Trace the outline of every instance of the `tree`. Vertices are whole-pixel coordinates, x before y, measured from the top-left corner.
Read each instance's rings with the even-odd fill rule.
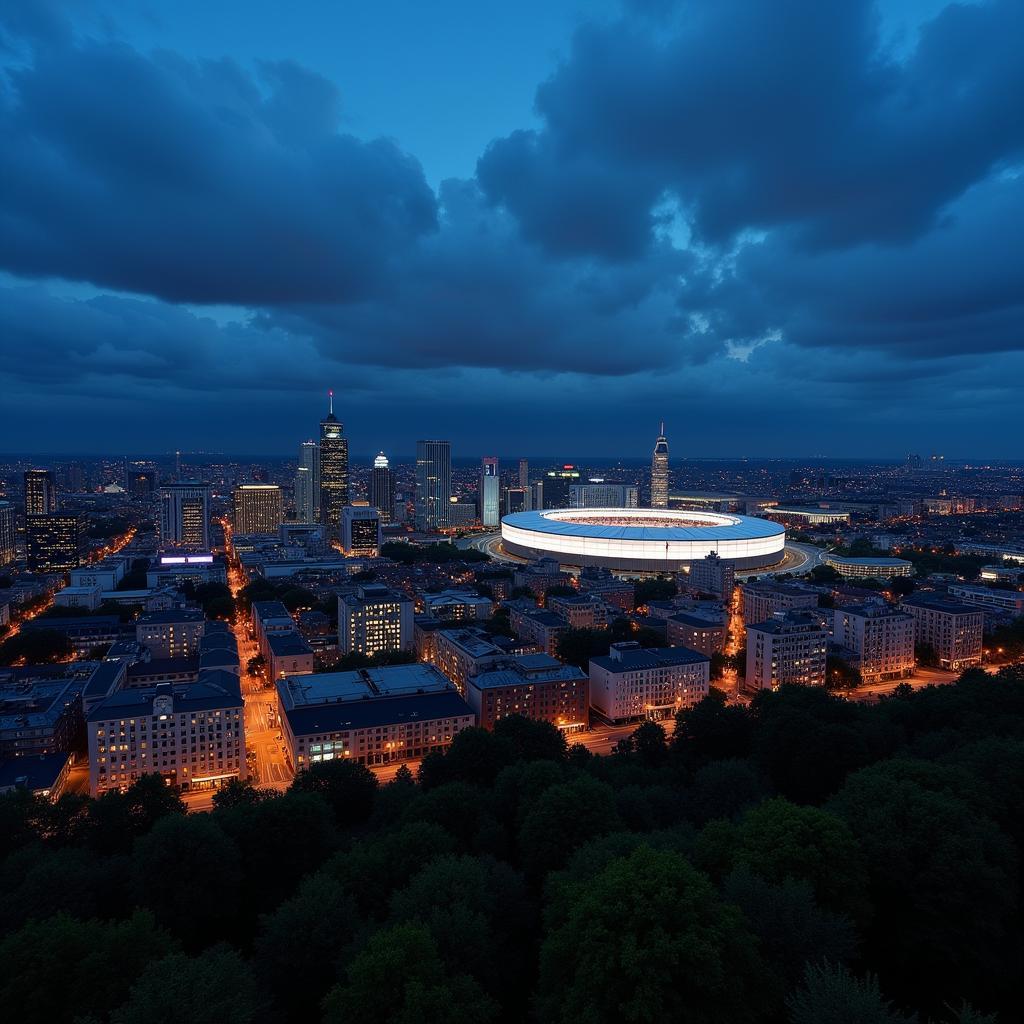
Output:
[[[765,781],[749,760],[736,758],[709,762],[698,769],[686,794],[689,819],[699,825],[716,818],[732,818],[750,805],[759,803],[765,795]]]
[[[657,768],[666,763],[669,754],[665,727],[659,723],[652,721],[645,721],[631,735],[632,749],[637,758],[644,764],[652,768]]]
[[[323,798],[333,810],[338,824],[344,827],[350,827],[361,824],[369,818],[372,812],[378,784],[377,778],[366,766],[349,759],[336,759],[331,761],[314,764],[297,774],[290,788],[292,792],[317,794]]]
[[[147,966],[132,987],[127,1002],[111,1016],[111,1024],[178,1024],[181,1020],[194,1024],[249,1024],[256,1019],[260,1006],[256,982],[252,972],[239,953],[227,946],[216,946],[193,958],[177,953],[152,962]]]
[[[811,581],[815,583],[828,583],[841,581],[842,577],[840,573],[834,568],[827,565],[821,564],[814,567],[808,574]]]
[[[24,629],[0,643],[0,664],[9,665],[21,661],[27,664],[41,664],[69,660],[73,654],[74,648],[68,637],[60,631],[48,629]]]
[[[51,1024],[58,1021],[70,1021],[91,1015],[101,1019],[124,1002],[132,985],[149,963],[175,951],[172,939],[156,927],[151,914],[139,910],[126,921],[79,921],[64,915],[32,921],[0,941],[0,1006],[14,1013],[19,1024]]]
[[[688,764],[702,764],[708,761],[729,758],[745,758],[750,752],[752,733],[752,721],[745,707],[725,705],[725,694],[713,689],[710,694],[691,708],[677,714],[672,743],[673,755]]]
[[[588,839],[616,830],[620,825],[611,787],[581,774],[573,780],[547,788],[527,813],[518,834],[519,859],[527,873],[536,878],[563,866],[573,851]]]
[[[429,753],[421,763],[419,770],[419,780],[422,786],[427,789],[453,781],[463,781],[481,785],[491,785],[501,769],[514,760],[514,749],[511,741],[484,729],[474,727],[461,730],[455,735],[446,751]]]
[[[146,834],[162,818],[173,815],[184,815],[186,808],[176,788],[169,786],[158,773],[143,774],[126,792],[110,790],[89,804],[88,830],[90,841],[94,847],[102,852],[127,852],[135,838]]]
[[[787,1001],[790,1024],[913,1024],[916,1019],[897,1011],[890,1002],[882,997],[876,977],[869,975],[862,979],[854,978],[845,967],[825,964],[807,966],[803,984]]]
[[[826,688],[844,690],[856,688],[862,683],[862,677],[860,671],[854,667],[844,658],[838,655],[828,654],[826,660],[826,668],[825,672]]]
[[[575,588],[570,585],[564,584],[557,584],[546,589],[544,596],[544,604],[546,605],[548,601],[551,597],[561,597],[565,596],[570,597],[575,596],[577,592]]]
[[[168,928],[188,949],[199,950],[212,940],[228,937],[237,923],[240,895],[239,876],[237,871],[238,849],[215,820],[207,815],[173,816],[160,820],[148,834],[137,840],[132,855],[132,891],[138,904],[152,910],[158,922]]]
[[[634,607],[638,609],[643,607],[656,600],[669,600],[678,594],[678,587],[673,579],[659,577],[645,579],[638,581],[635,586]]]
[[[565,916],[554,923],[542,946],[537,1001],[540,1018],[553,1024],[622,1022],[685,1021],[689,1024],[743,1024],[761,1019],[766,977],[753,940],[739,911],[720,901],[708,880],[693,869],[679,853],[642,846],[626,856],[616,858],[587,883],[576,885]]]
[[[497,1007],[468,975],[445,970],[435,942],[424,924],[402,923],[376,932],[349,966],[345,983],[335,987],[325,1000],[323,1021],[327,1024],[349,1024],[353,1021],[379,1020],[385,1024],[487,1024],[497,1018]]]
[[[581,628],[568,628],[560,634],[557,641],[557,654],[559,659],[568,664],[574,665],[588,672],[590,660],[595,657],[604,656],[608,654],[612,636],[609,630]]]
[[[514,758],[518,760],[549,760],[561,762],[565,760],[567,751],[567,744],[564,732],[549,722],[529,718],[523,715],[514,714],[503,717],[495,723],[493,732],[496,737],[511,748]]]

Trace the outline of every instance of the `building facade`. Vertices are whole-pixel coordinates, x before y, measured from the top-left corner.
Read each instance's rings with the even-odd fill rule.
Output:
[[[26,518],[33,516],[43,516],[53,514],[57,508],[55,479],[52,470],[38,469],[32,469],[25,472],[23,476],[24,494],[24,511]]]
[[[200,551],[208,551],[210,547],[209,520],[210,516],[210,485],[196,481],[180,481],[161,486],[161,499],[160,539],[163,547],[182,547]]]
[[[348,506],[343,510],[340,541],[346,555],[368,557],[376,557],[379,553],[381,545],[381,525],[380,514],[377,508],[372,506]]]
[[[915,626],[913,616],[882,601],[878,601],[859,606],[834,609],[833,638],[835,642],[855,653],[863,682],[868,684],[909,677],[913,674],[915,663]]]
[[[823,686],[825,682],[828,634],[819,617],[800,612],[778,613],[769,621],[747,624],[746,669],[744,687],[749,690],[776,689],[783,685]]]
[[[679,711],[692,706],[708,695],[710,684],[710,661],[705,655],[683,648],[642,648],[636,641],[612,644],[608,655],[591,659],[589,664],[590,694],[591,705],[608,721],[615,723],[643,719],[660,720],[674,717]]]
[[[0,501],[0,567],[7,565],[16,560],[16,526],[15,507],[13,503],[6,501]]]
[[[452,495],[451,456],[450,442],[445,440],[421,440],[417,442],[416,461],[415,528],[422,532],[440,531],[449,527],[450,508]]]
[[[777,583],[772,580],[748,582],[741,586],[743,623],[758,623],[771,620],[777,613],[818,608],[820,595],[815,591],[798,584]]]
[[[294,486],[296,521],[303,523],[316,523],[320,521],[320,505],[321,491],[319,446],[315,440],[307,440],[300,445],[299,457]]]
[[[482,459],[479,482],[479,512],[481,525],[485,527],[497,527],[500,520],[500,488],[499,461],[497,457],[487,456]]]
[[[665,434],[664,423],[662,423],[652,456],[651,483],[651,508],[668,508],[668,500],[669,454],[668,443]]]
[[[141,644],[156,658],[191,657],[198,654],[206,626],[205,614],[199,609],[181,608],[143,614],[135,622],[137,642]]]
[[[585,483],[571,484],[569,488],[569,507],[576,508],[636,508],[639,504],[639,494],[637,486],[598,480],[592,480]]]
[[[407,651],[413,648],[413,601],[405,595],[378,584],[360,585],[355,594],[343,594],[338,597],[338,621],[339,651],[343,654],[355,652],[370,656],[386,651]]]
[[[337,540],[340,536],[342,509],[349,503],[349,461],[348,440],[344,435],[343,425],[333,413],[333,392],[329,392],[330,405],[328,415],[320,424],[319,449],[320,471],[320,522],[324,525],[327,540]]]
[[[276,533],[284,519],[282,493],[279,486],[268,484],[243,484],[236,487],[233,492],[233,518],[235,531],[240,534],[261,534]]]
[[[369,483],[369,504],[377,509],[381,523],[387,525],[395,520],[395,489],[394,476],[390,467],[388,458],[382,450],[375,457]]]
[[[950,671],[960,671],[980,663],[982,655],[984,615],[982,609],[939,595],[915,592],[902,600],[900,607],[913,616],[915,624],[915,644],[930,646],[934,651],[939,664]]]
[[[703,592],[712,594],[728,602],[732,597],[735,586],[735,562],[721,558],[714,552],[710,552],[705,558],[692,562],[687,580],[689,585]]]
[[[54,513],[47,515],[33,515],[26,518],[26,547],[28,568],[32,571],[43,572],[67,572],[81,565],[88,551],[88,522],[85,513]]]

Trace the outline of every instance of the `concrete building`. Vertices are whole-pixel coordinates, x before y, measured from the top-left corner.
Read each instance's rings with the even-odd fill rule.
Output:
[[[790,583],[778,583],[770,580],[746,582],[741,585],[742,607],[742,616],[745,624],[769,621],[778,613],[817,608],[819,604],[819,592],[800,584]]]
[[[178,685],[163,683],[149,689],[125,689],[114,693],[89,712],[87,723],[91,795],[98,796],[110,790],[125,790],[143,774],[158,773],[170,784],[189,791],[219,788],[230,780],[247,778],[243,706],[238,677],[228,672],[204,672],[197,682]]]
[[[433,632],[433,662],[464,696],[467,679],[497,665],[509,657],[511,643],[508,638],[493,636],[477,626],[461,629],[446,629]]]
[[[500,520],[500,488],[499,461],[497,457],[487,456],[482,459],[478,490],[480,521],[483,527],[497,527]]]
[[[833,640],[853,652],[864,683],[875,683],[912,676],[915,665],[915,628],[913,616],[882,601],[876,601],[859,606],[834,609]]]
[[[206,620],[203,611],[199,609],[180,608],[143,614],[135,621],[136,639],[150,652],[151,656],[159,658],[190,657],[198,654],[201,640],[205,632]]]
[[[451,589],[435,593],[423,594],[424,611],[433,617],[442,620],[481,620],[491,618],[494,608],[492,599],[472,591]]]
[[[379,584],[365,584],[359,586],[355,594],[343,594],[338,597],[338,617],[339,653],[346,654],[354,651],[369,656],[385,651],[411,650],[413,645],[413,602],[406,595]]]
[[[965,604],[982,608],[1005,616],[1016,617],[1024,616],[1024,592],[963,584],[955,584],[948,587],[949,594]]]
[[[148,588],[176,587],[186,583],[197,585],[209,582],[227,583],[226,561],[223,557],[209,552],[187,554],[172,552],[160,552],[146,571],[146,584]]]
[[[666,618],[666,636],[670,646],[686,648],[700,652],[710,658],[713,654],[723,652],[727,641],[728,631],[724,622],[717,622],[685,612],[678,612]]]
[[[531,654],[505,660],[491,669],[466,677],[465,698],[476,715],[479,726],[492,730],[495,722],[504,717],[515,714],[551,723],[567,734],[585,730],[589,725],[589,677],[576,666],[565,665],[546,654]]]
[[[426,533],[441,531],[450,526],[450,508],[452,495],[451,450],[450,442],[445,440],[421,440],[417,442],[416,457],[415,524],[416,530]]]
[[[77,568],[70,571],[70,586],[77,587],[96,587],[103,591],[114,591],[124,578],[127,572],[129,564],[129,559],[118,556],[112,556],[100,562]]]
[[[810,508],[773,506],[765,508],[762,514],[767,518],[789,525],[799,526],[814,525],[821,525],[830,526],[848,523],[850,519],[850,513],[846,511],[814,507]]]
[[[379,510],[372,506],[348,506],[343,509],[342,516],[340,541],[346,555],[358,557],[378,557],[381,545],[381,523]]]
[[[282,493],[279,486],[268,484],[243,484],[236,487],[232,493],[234,530],[240,534],[267,534],[276,533],[284,518]]]
[[[563,586],[571,583],[570,578],[561,572],[560,564],[557,559],[548,557],[538,559],[528,565],[517,567],[513,570],[513,579],[514,587],[525,587],[531,590],[541,601],[548,589],[557,586]]]
[[[15,758],[0,762],[0,795],[20,791],[26,791],[37,797],[47,799],[52,802],[58,801],[67,789],[73,758],[67,753],[60,752]]]
[[[609,607],[608,603],[599,595],[590,593],[570,595],[552,596],[546,601],[546,609],[561,619],[571,628],[601,629],[606,628],[617,609]]]
[[[609,604],[628,612],[633,611],[635,600],[635,584],[629,581],[616,576],[608,569],[601,567],[586,567],[581,570],[577,579],[579,589],[581,593],[599,596]]]
[[[614,723],[644,719],[660,720],[673,717],[676,713],[697,703],[708,694],[710,683],[710,661],[706,656],[685,648],[642,648],[636,641],[612,644],[608,655],[591,659],[589,665],[591,706],[605,719]]]
[[[277,680],[282,736],[292,769],[302,771],[309,765],[346,757],[370,766],[421,758],[431,752],[446,750],[457,733],[476,724],[473,711],[442,674],[432,665],[418,663],[373,669],[308,675]]]
[[[800,612],[778,612],[774,618],[763,622],[747,624],[746,669],[744,687],[749,690],[775,689],[788,684],[814,686],[824,686],[828,643],[828,633],[818,616]]]
[[[312,673],[315,667],[315,652],[308,642],[297,631],[268,634],[265,641],[267,669],[269,679],[276,679],[288,676]]]
[[[960,671],[981,663],[984,613],[980,608],[941,595],[919,592],[904,598],[899,607],[912,615],[915,621],[915,643],[932,647],[941,666],[952,671]]]
[[[559,640],[569,627],[563,619],[548,610],[521,608],[509,604],[510,614],[509,619],[511,628],[522,642],[536,645],[544,652],[552,656],[556,655]]]
[[[722,559],[714,552],[710,552],[705,558],[692,562],[686,582],[691,586],[703,592],[712,594],[721,598],[725,601],[730,601],[735,587],[735,562],[727,559]]]
[[[197,481],[179,481],[161,486],[160,534],[161,544],[166,548],[181,547],[203,552],[210,550],[209,518],[210,486]]]
[[[66,572],[78,567],[85,560],[88,550],[88,520],[84,513],[62,513],[39,516],[31,516],[26,519],[26,544],[28,569],[35,572]]]
[[[669,450],[663,422],[656,442],[652,458],[651,481],[651,508],[667,508],[669,503]]]
[[[55,665],[49,678],[27,679],[16,678],[0,684],[0,760],[70,752],[81,734],[82,718],[82,693],[88,677]]]
[[[829,553],[823,557],[823,563],[833,568],[843,576],[849,578],[877,578],[888,579],[894,577],[907,577],[913,574],[913,563],[902,559],[887,557],[848,557]]]

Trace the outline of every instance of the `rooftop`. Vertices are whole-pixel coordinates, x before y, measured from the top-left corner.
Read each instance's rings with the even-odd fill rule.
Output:
[[[182,622],[199,623],[205,621],[205,614],[201,609],[185,608],[178,608],[149,612],[139,616],[137,623],[141,625],[172,624]]]
[[[392,724],[400,724],[463,717],[475,718],[474,712],[453,688],[442,691],[395,697],[387,699],[347,701],[313,706],[288,708],[283,711],[295,736],[369,728]]]
[[[781,536],[785,531],[779,524],[758,518],[710,512],[621,508],[617,509],[575,509],[520,512],[505,516],[502,520],[502,526],[553,535],[644,541],[711,541],[715,539],[754,539]]]
[[[394,698],[424,693],[443,692],[453,689],[451,682],[434,666],[420,662],[409,664],[345,671],[290,676],[276,682],[283,708],[297,708],[356,702],[378,698]]]
[[[613,645],[612,651],[606,656],[600,656],[590,659],[590,664],[599,666],[609,672],[618,673],[663,667],[671,667],[687,664],[706,663],[710,660],[707,656],[684,647],[658,648],[642,648],[638,645],[628,644]]]

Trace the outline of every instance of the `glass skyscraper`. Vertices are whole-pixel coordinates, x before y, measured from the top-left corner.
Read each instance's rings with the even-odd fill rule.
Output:
[[[381,524],[390,523],[394,517],[395,495],[394,477],[390,468],[388,459],[383,452],[379,452],[374,461],[370,477],[369,496],[369,504],[377,509]]]
[[[496,527],[500,520],[500,512],[499,461],[497,457],[484,457],[482,460],[479,487],[479,515],[482,526]]]
[[[325,528],[326,539],[340,540],[342,510],[349,502],[348,484],[349,472],[348,440],[344,437],[342,424],[333,413],[333,392],[329,392],[330,407],[328,416],[320,423],[319,463],[320,467],[320,521]]]
[[[321,488],[320,481],[320,460],[319,447],[315,441],[309,440],[302,443],[300,447],[299,460],[295,481],[296,518],[299,523],[319,523],[320,497]]]
[[[450,442],[445,440],[422,440],[417,442],[416,466],[415,529],[422,531],[442,530],[450,526],[450,509],[452,487]]]
[[[652,458],[651,483],[651,508],[668,508],[668,480],[669,450],[663,422],[662,421],[660,433],[657,439]]]

